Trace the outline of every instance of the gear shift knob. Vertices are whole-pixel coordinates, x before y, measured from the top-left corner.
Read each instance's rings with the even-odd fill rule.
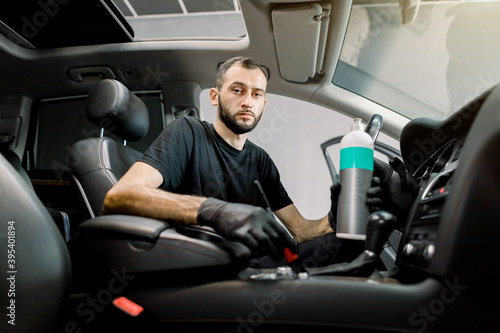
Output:
[[[396,227],[397,219],[395,215],[386,211],[378,211],[370,215],[368,219],[365,246],[365,250],[373,253],[377,255],[381,253],[383,247],[393,229]]]

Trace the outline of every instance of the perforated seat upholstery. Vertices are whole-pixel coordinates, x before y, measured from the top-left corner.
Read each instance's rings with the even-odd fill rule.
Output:
[[[106,79],[98,83],[91,91],[88,97],[86,109],[88,119],[98,126],[118,136],[123,142],[107,137],[91,138],[80,140],[72,146],[68,154],[68,164],[72,171],[72,176],[77,194],[79,212],[84,219],[102,215],[102,205],[106,194],[112,187],[143,154],[123,144],[127,141],[138,141],[146,135],[149,127],[149,117],[147,109],[142,100],[133,94],[122,84],[115,80]]]

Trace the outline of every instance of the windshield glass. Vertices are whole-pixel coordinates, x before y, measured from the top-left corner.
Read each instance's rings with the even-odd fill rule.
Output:
[[[213,38],[221,39],[230,38],[242,38],[247,34],[240,6],[238,0],[219,0],[211,1],[189,0],[113,0],[135,32],[134,41],[157,40],[188,39]]]
[[[500,78],[500,26],[498,22],[500,15],[500,1],[421,1],[419,6],[407,8],[403,15],[398,1],[355,0],[340,59],[333,83],[393,110],[411,119],[418,117],[432,117],[442,119],[466,104],[499,82]],[[403,24],[403,17],[410,22]]]

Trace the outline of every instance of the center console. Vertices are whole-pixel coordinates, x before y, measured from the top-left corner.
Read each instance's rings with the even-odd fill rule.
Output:
[[[457,166],[458,160],[451,163],[439,173],[431,174],[421,189],[410,213],[408,221],[400,244],[399,253],[397,260],[397,265],[401,267],[410,267],[425,271],[431,264],[436,248],[435,244],[439,223],[448,194],[452,179],[453,173]]]

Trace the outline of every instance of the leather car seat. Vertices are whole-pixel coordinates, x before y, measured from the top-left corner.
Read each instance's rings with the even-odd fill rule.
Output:
[[[0,152],[11,165],[34,192],[34,189],[30,178],[28,174],[22,165],[19,157],[16,153],[9,149],[10,143],[14,138],[12,137],[9,141],[5,142],[0,142]],[[72,237],[71,230],[70,221],[69,217],[67,213],[51,207],[46,206],[47,210],[56,224],[64,238],[67,243]]]
[[[106,79],[101,81],[92,88],[87,99],[86,110],[88,119],[101,129],[101,137],[84,139],[73,144],[68,153],[68,164],[72,171],[72,178],[77,194],[77,208],[83,219],[92,218],[102,215],[102,207],[105,196],[109,190],[143,154],[125,145],[127,141],[138,141],[147,134],[149,127],[149,117],[147,108],[141,99],[132,93],[119,81],[111,79]],[[104,130],[111,132],[123,141],[103,136]]]
[[[45,207],[28,184],[4,157],[0,153],[0,248],[3,255],[0,265],[2,277],[0,281],[0,290],[2,290],[0,332],[48,332],[55,328],[60,320],[69,299],[71,268],[70,259],[66,244],[50,215]]]

